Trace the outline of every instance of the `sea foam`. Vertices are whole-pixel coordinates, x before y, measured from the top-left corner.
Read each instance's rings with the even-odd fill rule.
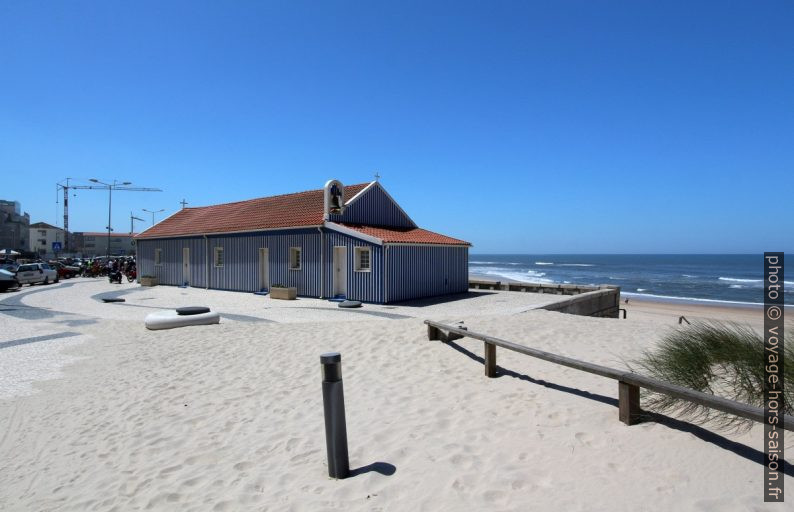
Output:
[[[762,283],[764,279],[742,279],[738,278],[722,277],[717,278],[722,281],[736,282],[751,283]]]
[[[688,297],[684,297],[660,295],[643,293],[621,292],[621,295],[636,297],[655,298],[675,301],[688,302],[704,302],[708,303],[731,304],[757,306],[762,306],[762,303],[736,301],[712,299]],[[794,307],[786,304],[785,308]]]
[[[495,276],[526,283],[555,283],[552,279],[545,278],[546,273],[530,271],[526,272],[519,272],[509,269],[493,268],[485,271],[484,274],[490,276]]]
[[[718,280],[722,281],[740,283],[750,283],[761,284],[765,281],[762,279],[748,279],[725,277],[719,277]],[[782,281],[786,285],[794,285],[794,282],[790,281]]]

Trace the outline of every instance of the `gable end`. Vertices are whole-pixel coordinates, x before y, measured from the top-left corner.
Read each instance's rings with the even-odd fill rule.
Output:
[[[347,202],[344,213],[340,215],[331,215],[329,220],[338,223],[346,223],[379,226],[402,227],[410,228],[417,226],[407,214],[378,182],[373,182]]]

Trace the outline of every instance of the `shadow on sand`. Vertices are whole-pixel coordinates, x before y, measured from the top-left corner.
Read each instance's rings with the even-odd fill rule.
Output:
[[[446,303],[475,298],[488,295],[492,295],[499,292],[485,290],[470,291],[421,299],[403,301],[390,304],[405,307],[423,307]]]
[[[354,469],[351,469],[349,477],[354,477],[363,474],[373,472],[386,476],[392,476],[396,471],[396,467],[391,464],[383,462],[374,462],[374,463]]]
[[[763,452],[727,438],[700,426],[653,412],[643,411],[643,422],[654,422],[672,429],[691,434],[698,438],[765,467],[765,456]],[[567,386],[556,384],[503,368],[497,365],[497,377],[510,377],[545,387],[602,403],[617,408],[619,403],[617,399]],[[484,366],[484,358],[470,351],[453,341],[443,343]],[[794,465],[784,460],[783,465],[783,473],[788,476],[794,476]],[[614,421],[618,421],[616,413]]]

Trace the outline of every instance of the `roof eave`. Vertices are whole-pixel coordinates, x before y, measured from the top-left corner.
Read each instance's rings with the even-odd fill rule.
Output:
[[[199,232],[180,234],[172,234],[156,236],[150,236],[146,237],[140,236],[134,237],[137,239],[150,240],[176,238],[198,237],[209,236],[221,236],[231,234],[258,233],[270,231],[280,231],[298,229],[312,229],[320,227],[324,227],[320,224],[313,224],[311,225],[303,225],[271,228],[249,229],[234,231],[215,231]]]
[[[465,247],[468,248],[472,247],[472,244],[467,242],[465,243],[442,243],[420,242],[384,242],[383,246],[419,246],[442,247],[456,247],[461,248]]]
[[[374,236],[366,234],[356,230],[336,223],[331,221],[324,221],[324,227],[340,233],[378,245],[382,245],[384,244],[383,240]]]
[[[177,210],[177,211],[166,217],[159,222],[155,224],[154,224],[140,233],[139,233],[137,238],[144,234],[148,231],[152,229],[156,226],[170,219],[181,212],[186,209]]]

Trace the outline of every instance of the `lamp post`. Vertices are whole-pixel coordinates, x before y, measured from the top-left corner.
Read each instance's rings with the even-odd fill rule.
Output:
[[[153,211],[146,209],[141,209],[145,212],[153,214],[152,215],[152,227],[155,223],[155,214],[160,213],[164,211],[164,209],[156,210],[158,211]]]
[[[130,231],[130,235],[131,237],[134,231],[134,222],[135,220],[140,221],[144,221],[144,219],[142,219],[136,216],[134,216],[133,212],[130,212],[131,227]]]
[[[108,230],[107,243],[106,255],[109,259],[110,255],[110,249],[111,229],[112,231],[111,222],[112,189],[120,185],[123,186],[130,185],[132,182],[119,182],[114,179],[112,184],[103,182],[97,179],[92,178],[88,181],[106,186],[109,192],[108,213],[108,219],[107,232]]]

